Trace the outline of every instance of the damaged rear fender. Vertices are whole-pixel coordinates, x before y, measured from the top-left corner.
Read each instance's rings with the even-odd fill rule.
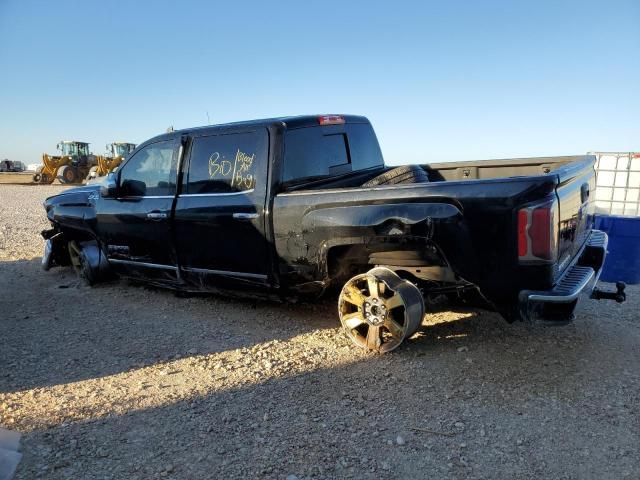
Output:
[[[458,217],[462,215],[460,209],[453,204],[436,202],[438,203],[404,203],[380,205],[347,206],[341,207],[325,208],[313,211],[303,217],[302,225],[304,230],[313,230],[317,228],[338,227],[374,227],[392,221],[407,225],[413,225],[429,221],[429,219],[440,220]]]

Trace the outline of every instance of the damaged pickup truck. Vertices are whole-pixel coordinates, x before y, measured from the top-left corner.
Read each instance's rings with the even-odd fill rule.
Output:
[[[258,120],[174,131],[156,137],[138,146],[118,171],[99,184],[70,189],[47,199],[44,205],[53,229],[42,232],[46,241],[43,268],[70,264],[89,285],[117,274],[180,291],[230,292],[281,299],[316,298],[333,287],[339,288],[338,313],[346,334],[360,347],[380,352],[392,351],[419,329],[425,314],[425,300],[439,296],[480,298],[486,307],[498,311],[507,320],[538,318],[558,324],[570,322],[580,293],[586,291],[594,298],[625,299],[623,283],[613,293],[594,289],[607,253],[607,234],[593,229],[594,157],[582,156],[480,161],[386,167],[373,128],[364,116],[321,115]]]

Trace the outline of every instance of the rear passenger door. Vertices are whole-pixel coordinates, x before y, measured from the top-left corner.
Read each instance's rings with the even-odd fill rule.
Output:
[[[183,189],[177,200],[174,219],[175,241],[182,277],[200,284],[217,283],[224,278],[259,284],[267,283],[269,267],[269,251],[265,233],[265,211],[267,187],[268,142],[268,132],[265,127],[251,130],[229,133],[205,133],[193,135],[190,140],[183,177]]]

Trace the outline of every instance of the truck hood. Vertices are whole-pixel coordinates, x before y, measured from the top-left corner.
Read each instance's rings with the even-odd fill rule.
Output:
[[[84,185],[68,189],[60,193],[46,198],[44,202],[44,205],[48,212],[49,206],[73,203],[71,204],[84,203],[88,203],[88,199],[91,194],[99,194],[100,184],[92,184],[90,185]]]
[[[66,190],[56,195],[47,198],[43,203],[47,216],[50,221],[64,224],[66,219],[70,217],[76,217],[76,219],[86,218],[95,216],[95,203],[99,196],[100,184],[92,184],[77,187]]]

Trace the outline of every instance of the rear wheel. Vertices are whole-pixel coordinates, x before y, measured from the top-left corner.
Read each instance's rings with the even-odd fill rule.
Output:
[[[401,278],[391,270],[383,267],[377,267],[364,274],[357,275],[346,282],[340,294],[338,304],[340,320],[347,336],[359,347],[382,353],[392,351],[419,329],[424,315],[424,301],[421,293],[415,285]]]

